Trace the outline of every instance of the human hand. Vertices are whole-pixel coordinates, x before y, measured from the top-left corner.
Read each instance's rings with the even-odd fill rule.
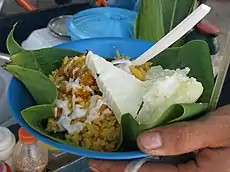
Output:
[[[230,105],[228,105],[208,114],[205,116],[197,120],[188,122],[181,122],[172,124],[162,127],[153,129],[143,133],[137,138],[137,143],[141,151],[154,156],[163,156],[178,155],[198,150],[197,156],[195,161],[191,161],[185,164],[171,165],[148,163],[143,165],[139,172],[230,172]],[[124,172],[128,162],[119,162],[99,160],[89,160],[89,166],[93,172]]]

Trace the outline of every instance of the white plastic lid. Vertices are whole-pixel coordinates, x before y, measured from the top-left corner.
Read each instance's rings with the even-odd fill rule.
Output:
[[[12,135],[11,131],[7,128],[4,127],[0,127],[0,151],[3,151],[8,148],[13,144],[14,140],[12,136]]]

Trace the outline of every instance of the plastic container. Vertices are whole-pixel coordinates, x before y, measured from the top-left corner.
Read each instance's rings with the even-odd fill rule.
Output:
[[[9,129],[4,127],[0,127],[0,161],[4,161],[6,163],[13,169],[13,164],[12,160],[13,152],[16,142],[15,136],[13,134]]]
[[[93,8],[82,11],[76,14],[71,18],[67,24],[67,27],[68,35],[71,36],[72,40],[103,37],[117,37],[130,38],[134,36],[134,25],[136,18],[137,14],[136,12],[125,9],[117,8],[105,7],[101,7],[99,8]]]
[[[14,161],[15,167],[17,172],[34,172],[34,171],[38,172],[42,172],[46,169],[48,162],[48,151],[36,138],[31,135],[25,130],[22,128],[20,128],[18,132],[19,140],[15,147],[13,158],[13,163]]]

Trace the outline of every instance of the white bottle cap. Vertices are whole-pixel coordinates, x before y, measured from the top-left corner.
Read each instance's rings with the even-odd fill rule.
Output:
[[[12,135],[11,131],[7,128],[4,127],[0,127],[0,151],[2,151],[9,147],[12,143],[13,139],[12,140]]]
[[[8,159],[12,156],[14,146],[16,141],[14,136],[11,131],[7,128],[3,127],[0,127],[0,160],[4,161]]]

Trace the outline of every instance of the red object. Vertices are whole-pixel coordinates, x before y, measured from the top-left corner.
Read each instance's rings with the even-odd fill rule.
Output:
[[[28,133],[25,129],[21,127],[18,132],[19,140],[24,143],[29,144],[33,143],[37,141],[37,139]]]
[[[5,163],[7,168],[7,172],[12,172],[11,168],[10,167],[7,163]]]
[[[107,0],[96,0],[96,5],[99,6],[107,6]]]
[[[210,35],[217,36],[220,34],[220,30],[215,26],[210,23],[206,20],[202,20],[199,24],[196,25],[196,28],[202,32]]]
[[[10,167],[7,163],[3,162],[0,161],[0,172],[12,172],[12,171]]]
[[[16,0],[17,3],[23,8],[27,11],[33,11],[38,9],[28,0]]]

